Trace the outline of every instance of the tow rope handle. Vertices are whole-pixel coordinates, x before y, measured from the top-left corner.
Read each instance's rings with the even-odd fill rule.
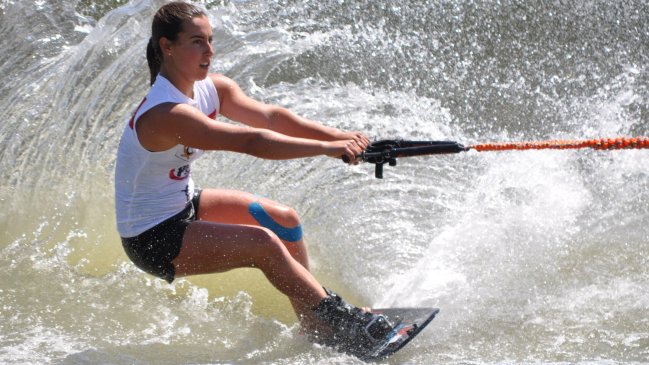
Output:
[[[370,144],[357,158],[362,161],[375,164],[375,177],[380,179],[383,178],[383,167],[386,163],[390,166],[396,166],[398,157],[405,157],[423,155],[448,154],[466,151],[469,149],[458,143],[453,141],[417,141],[395,140],[381,140]],[[343,162],[349,162],[348,156],[343,156]]]
[[[609,138],[582,140],[553,140],[529,142],[513,142],[478,144],[466,147],[455,141],[418,141],[396,140],[381,140],[370,144],[356,159],[375,164],[375,178],[383,178],[383,166],[387,163],[391,166],[396,166],[398,157],[407,157],[411,156],[445,154],[464,152],[473,149],[480,152],[493,151],[518,150],[563,149],[573,149],[590,148],[598,150],[643,149],[649,149],[649,137],[634,137],[629,138],[621,137],[613,139]],[[350,162],[347,157],[343,155],[343,162]]]

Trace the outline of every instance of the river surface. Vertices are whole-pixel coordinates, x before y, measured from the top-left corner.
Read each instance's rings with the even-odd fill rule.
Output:
[[[373,165],[346,166],[336,159],[318,158],[277,162],[222,152],[211,152],[193,166],[195,180],[199,186],[243,189],[284,202],[300,212],[316,278],[356,304],[370,306],[433,306],[441,308],[440,316],[410,345],[384,364],[649,364],[649,151],[546,151],[478,152],[401,159],[396,167],[386,167],[383,180],[373,178]],[[300,332],[284,298],[254,269],[177,280],[172,286],[139,271],[126,258],[115,229],[112,181],[116,148],[122,127],[149,89],[145,53],[153,12],[165,2],[158,0],[0,0],[0,205],[0,364],[361,364],[358,360],[309,343]],[[281,105],[328,125],[365,132],[374,140],[390,138],[452,140],[465,144],[524,140],[601,138],[649,135],[649,4],[645,1],[462,1],[282,0],[203,1],[215,30],[213,70],[235,79],[251,97]]]

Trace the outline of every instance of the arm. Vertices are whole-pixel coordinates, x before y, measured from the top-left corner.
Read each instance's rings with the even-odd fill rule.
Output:
[[[266,159],[286,159],[324,155],[335,157],[346,155],[354,162],[356,155],[360,154],[365,146],[361,146],[352,139],[327,141],[289,136],[266,129],[237,126],[212,120],[193,107],[183,104],[166,103],[157,106],[146,112],[140,117],[136,125],[139,140],[144,147],[151,151],[163,151],[176,145],[181,144],[207,150],[222,150],[243,153]]]
[[[221,114],[230,119],[253,127],[272,130],[285,135],[323,141],[346,140],[354,140],[365,148],[369,143],[369,139],[360,132],[347,132],[334,128],[328,127],[316,122],[303,118],[288,110],[278,106],[265,104],[248,97],[234,81],[222,75],[213,74],[211,77],[217,89],[221,102]]]

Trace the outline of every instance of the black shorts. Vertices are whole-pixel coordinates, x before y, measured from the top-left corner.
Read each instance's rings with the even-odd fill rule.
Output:
[[[171,260],[176,258],[180,252],[183,236],[186,229],[189,224],[197,219],[196,211],[198,209],[201,191],[197,190],[191,200],[183,211],[135,237],[121,238],[124,249],[127,255],[137,267],[146,272],[157,277],[164,279],[170,283],[175,279],[175,270]]]

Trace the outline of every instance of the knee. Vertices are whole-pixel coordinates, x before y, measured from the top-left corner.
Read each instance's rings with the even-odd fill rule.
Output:
[[[284,207],[280,212],[278,219],[278,223],[285,227],[290,228],[296,227],[301,224],[299,214],[292,208],[288,207]]]
[[[256,244],[256,248],[254,251],[254,261],[255,265],[262,269],[268,265],[274,265],[285,262],[290,256],[290,254],[285,246],[278,236],[268,228],[263,227],[259,227],[254,238]]]
[[[282,240],[293,243],[298,242],[302,240],[303,234],[302,228],[299,216],[295,210],[291,208],[285,208],[280,225],[273,230]]]
[[[276,205],[267,211],[259,202],[252,202],[249,207],[249,213],[256,221],[258,225],[269,229],[273,232],[282,240],[290,242],[295,242],[302,239],[302,229],[299,217],[295,210],[291,208]]]

